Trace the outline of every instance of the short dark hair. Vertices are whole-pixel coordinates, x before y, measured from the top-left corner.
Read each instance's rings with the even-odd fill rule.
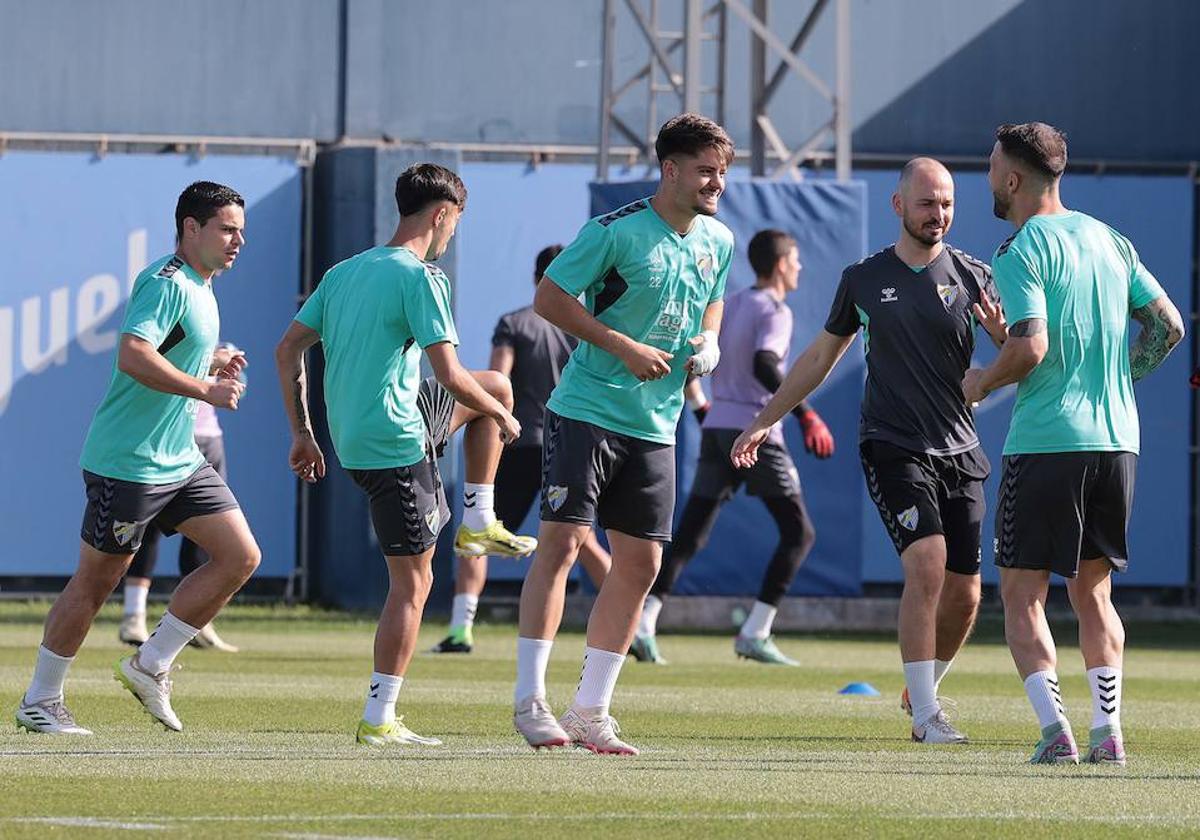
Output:
[[[750,241],[748,247],[748,257],[756,276],[761,278],[770,276],[775,270],[778,260],[786,256],[791,248],[796,246],[796,240],[788,234],[778,229],[765,229],[757,232]]]
[[[534,276],[538,281],[542,278],[550,264],[558,254],[564,250],[562,244],[553,244],[542,249],[538,254],[535,261],[535,271]]]
[[[435,164],[423,163],[411,166],[398,176],[395,186],[395,198],[400,217],[410,216],[420,212],[432,203],[439,201],[449,201],[461,210],[466,206],[467,190],[458,175],[449,169]]]
[[[734,145],[726,130],[712,120],[697,114],[685,113],[668,120],[659,130],[655,143],[655,149],[660,165],[671,157],[679,155],[695,156],[707,149],[715,149],[721,153],[727,165],[733,162],[734,154]]]
[[[181,240],[184,220],[189,217],[196,219],[199,225],[203,227],[223,206],[236,205],[244,209],[245,202],[242,196],[230,187],[209,181],[197,181],[185,188],[178,199],[175,211],[176,234],[177,240]]]
[[[1039,121],[1020,124],[1003,124],[996,129],[996,137],[1006,155],[1024,164],[1035,172],[1052,181],[1057,179],[1064,173],[1067,163],[1066,133],[1051,125]]]

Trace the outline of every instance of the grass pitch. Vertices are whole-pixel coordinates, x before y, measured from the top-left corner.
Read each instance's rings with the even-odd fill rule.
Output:
[[[627,737],[644,751],[638,758],[599,757],[573,750],[534,754],[510,729],[516,630],[510,626],[477,627],[474,655],[415,658],[401,695],[401,711],[416,732],[443,737],[445,747],[380,750],[356,746],[352,739],[369,673],[373,621],[304,610],[234,608],[220,621],[221,634],[244,649],[235,655],[189,650],[181,657],[174,702],[187,731],[169,734],[149,719],[111,677],[111,665],[126,649],[116,641],[117,611],[109,607],[95,627],[67,682],[69,705],[94,738],[72,739],[21,734],[9,723],[0,728],[0,837],[511,837],[651,836],[665,838],[772,836],[1071,837],[1196,836],[1200,826],[1200,626],[1184,625],[1142,636],[1155,644],[1137,648],[1138,628],[1131,628],[1125,688],[1127,769],[1025,765],[1038,731],[1006,649],[993,632],[971,641],[941,688],[957,702],[957,720],[973,741],[966,747],[927,747],[908,742],[908,720],[896,705],[902,682],[895,643],[885,639],[793,637],[779,643],[804,666],[793,670],[735,661],[728,637],[667,635],[659,640],[670,667],[626,664],[614,708]],[[0,703],[10,716],[28,679],[46,605],[0,604]],[[1091,703],[1077,650],[1063,643],[1059,670],[1074,730],[1086,739]],[[584,642],[578,634],[563,634],[549,672],[551,701],[560,712],[572,697]],[[852,681],[869,681],[883,692],[880,698],[838,696],[837,689]],[[434,645],[445,628],[431,624],[421,638],[422,649]]]

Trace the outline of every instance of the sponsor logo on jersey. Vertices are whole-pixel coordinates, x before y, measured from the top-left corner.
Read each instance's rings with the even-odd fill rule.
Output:
[[[956,285],[944,285],[938,284],[936,287],[939,296],[947,309],[951,308],[958,297],[959,287]]]
[[[915,505],[897,514],[897,519],[900,525],[910,531],[915,531],[919,520],[919,512]]]
[[[562,507],[566,500],[568,495],[568,489],[566,486],[552,485],[547,488],[546,497],[546,501],[551,510],[556,512]]]
[[[882,302],[893,302],[899,300],[896,294],[897,290],[893,287],[883,288],[880,300]]]

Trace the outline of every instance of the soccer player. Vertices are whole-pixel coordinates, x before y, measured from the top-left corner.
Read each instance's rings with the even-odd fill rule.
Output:
[[[123,618],[118,631],[119,641],[136,646],[146,641],[149,636],[146,624],[146,611],[148,594],[157,560],[162,531],[153,526],[146,529],[141,546],[135,555],[126,573],[123,598]],[[194,432],[196,444],[204,458],[224,481],[228,482],[222,431],[216,411],[210,404],[201,402],[197,407]],[[182,541],[178,559],[181,579],[209,560],[207,554],[197,545],[185,537]],[[200,629],[190,643],[193,647],[236,653],[239,648],[224,641],[211,622]],[[241,352],[236,346],[223,341],[213,353],[213,367],[221,368]]]
[[[665,599],[687,562],[705,546],[721,508],[744,482],[749,493],[761,498],[779,530],[779,544],[762,580],[759,596],[734,641],[735,655],[767,664],[798,665],[779,651],[770,632],[777,608],[814,543],[815,532],[803,500],[797,470],[786,447],[780,422],[773,426],[754,466],[743,470],[732,467],[728,453],[740,430],[747,427],[781,384],[792,337],[793,318],[784,298],[797,289],[801,265],[795,239],[782,231],[769,229],[756,232],[747,249],[756,284],[727,298],[720,341],[722,362],[712,376],[713,398],[704,417],[700,457],[694,482],[671,546],[665,550],[662,567],[644,605],[631,652],[640,661],[666,663],[657,650],[656,621]],[[793,411],[804,429],[806,449],[824,459],[833,454],[834,439],[817,413],[802,400]],[[699,388],[697,379],[688,388]]]
[[[530,305],[501,316],[495,328],[489,367],[511,379],[514,404],[513,413],[521,425],[521,436],[503,452],[496,475],[495,494],[496,516],[515,527],[523,522],[541,487],[541,451],[545,405],[576,342],[574,338],[536,314]],[[472,630],[479,598],[487,580],[487,556],[460,556],[457,560],[450,634],[432,649],[436,653],[470,653],[473,645]],[[597,588],[601,585],[610,565],[609,555],[600,544],[592,530],[580,548],[580,562]],[[563,249],[561,245],[551,245],[541,250],[535,259],[534,286],[540,282],[548,265]],[[463,510],[475,505],[476,499],[466,499]]]
[[[136,651],[118,662],[114,675],[158,722],[177,732],[183,727],[171,706],[169,672],[175,658],[255,571],[261,555],[234,495],[197,449],[192,428],[199,402],[235,410],[244,387],[237,378],[246,361],[238,354],[221,367],[212,363],[219,330],[219,314],[212,288],[213,277],[232,266],[244,242],[244,199],[229,187],[202,181],[191,184],[180,194],[175,211],[177,246],[175,253],[158,259],[138,275],[123,319],[114,372],[88,432],[80,461],[87,493],[79,567],[49,612],[32,679],[16,714],[17,724],[30,731],[74,735],[92,734],[77,724],[64,703],[64,678],[96,615],[125,572],[150,523],[169,532],[178,531],[204,549],[212,559],[182,579],[154,633]]]
[[[996,556],[1005,611],[1006,640],[1042,730],[1031,763],[1078,763],[1078,752],[1064,708],[1056,668],[1056,650],[1044,611],[1051,571],[1062,576],[1079,623],[1079,640],[1094,704],[1087,761],[1123,765],[1125,760],[1120,717],[1125,629],[1111,601],[1111,572],[1128,568],[1127,532],[1139,444],[1139,425],[1133,385],[1160,365],[1185,332],[1180,314],[1126,238],[1096,219],[1063,206],[1059,185],[1067,162],[1066,137],[1055,127],[1038,122],[998,127],[988,175],[996,214],[1018,230],[998,248],[993,260],[994,277],[1009,324],[1009,338],[992,366],[968,371],[962,383],[966,398],[976,403],[1004,384],[1019,383],[1005,450],[996,523]],[[1128,343],[1128,321],[1131,316],[1143,326],[1131,349]]]
[[[514,725],[532,747],[576,744],[598,753],[636,754],[638,750],[621,740],[609,710],[615,683],[633,637],[642,603],[659,569],[662,543],[670,540],[675,488],[674,438],[687,374],[706,375],[716,367],[723,294],[733,249],[732,233],[714,218],[734,148],[724,129],[704,117],[684,113],[661,126],[655,145],[662,178],[654,196],[589,221],[570,245],[549,266],[535,296],[536,313],[580,339],[547,406],[539,550],[525,580],[521,598]],[[573,706],[557,722],[546,700],[545,671],[561,617],[567,574],[595,518],[608,533],[613,563],[590,613],[583,670]]]
[[[432,582],[431,561],[439,532],[450,516],[436,461],[450,436],[465,424],[466,494],[476,501],[456,534],[456,551],[521,556],[536,548],[535,539],[513,535],[496,519],[491,501],[501,446],[519,437],[520,425],[510,412],[512,396],[508,379],[495,372],[468,372],[461,367],[455,349],[458,339],[450,308],[450,286],[445,274],[429,262],[442,256],[454,234],[468,193],[453,171],[431,164],[416,164],[400,174],[394,190],[400,221],[389,243],[355,255],[329,269],[277,346],[276,359],[293,438],[288,463],[299,477],[312,483],[325,474],[325,460],[313,434],[308,408],[304,352],[320,340],[325,354],[324,394],[331,438],[343,467],[370,498],[371,520],[388,567],[390,587],[375,635],[374,668],[356,740],[369,745],[440,744],[440,740],[416,735],[395,714],[396,701],[417,640],[423,608]],[[435,378],[420,381],[419,362],[423,349]]]
[[[998,344],[1005,338],[1003,316],[993,299],[989,267],[944,243],[954,216],[954,182],[946,167],[931,158],[915,158],[905,165],[891,205],[902,223],[896,243],[844,270],[825,328],[798,359],[772,399],[735,443],[731,455],[737,467],[751,466],[772,425],[823,382],[861,328],[864,335],[868,373],[861,413],[860,454],[868,489],[902,562],[905,582],[900,605],[899,638],[906,688],[900,704],[912,715],[912,740],[927,743],[961,743],[967,739],[944,718],[936,689],[973,626],[980,596],[979,565],[981,524],[985,508],[983,484],[991,468],[978,440],[972,413],[960,386],[975,347],[975,328],[982,325]]]

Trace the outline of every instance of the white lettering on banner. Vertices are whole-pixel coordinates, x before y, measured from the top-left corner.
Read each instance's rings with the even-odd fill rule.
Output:
[[[50,310],[48,322],[50,336],[45,350],[41,350],[42,298],[36,297],[23,300],[21,310],[21,360],[24,370],[33,374],[41,373],[53,363],[61,366],[66,363],[69,328],[69,288],[61,287],[50,292]]]
[[[131,291],[138,274],[147,263],[147,230],[138,229],[129,233],[127,240],[127,287],[123,293],[118,277],[112,274],[96,274],[84,281],[76,292],[74,331],[71,322],[71,288],[66,286],[53,289],[47,294],[25,299],[20,304],[20,328],[18,334],[14,307],[0,307],[0,416],[7,410],[16,378],[15,362],[19,340],[21,371],[28,375],[39,375],[52,365],[66,365],[70,340],[74,335],[85,354],[94,355],[110,351],[117,344],[117,330],[99,330]]]
[[[118,278],[110,274],[100,274],[89,278],[80,288],[76,302],[77,318],[77,339],[81,349],[90,354],[97,354],[113,348],[117,345],[117,333],[115,329],[101,332],[96,329],[117,309],[122,297]]]

